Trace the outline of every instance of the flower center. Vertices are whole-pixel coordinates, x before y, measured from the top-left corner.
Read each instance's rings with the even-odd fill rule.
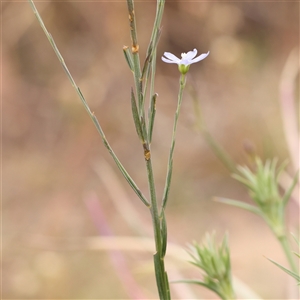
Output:
[[[188,54],[186,53],[182,53],[181,56],[183,60],[186,56]]]

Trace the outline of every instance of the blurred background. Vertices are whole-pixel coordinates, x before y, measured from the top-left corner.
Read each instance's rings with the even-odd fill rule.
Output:
[[[152,263],[153,246],[150,214],[120,174],[66,76],[28,3],[28,2],[2,2],[2,105],[3,177],[2,206],[2,299],[156,299],[157,295]],[[210,55],[204,61],[191,66],[178,127],[171,194],[166,213],[168,224],[170,246],[167,255],[167,269],[171,280],[200,277],[200,272],[187,262],[188,257],[183,249],[194,240],[201,242],[206,232],[215,231],[219,240],[228,231],[231,253],[233,274],[264,299],[287,299],[294,282],[264,257],[269,257],[286,266],[287,262],[277,241],[261,219],[247,212],[214,202],[212,197],[219,196],[250,202],[246,189],[234,180],[228,170],[216,157],[199,131],[195,130],[195,116],[190,89],[197,92],[204,121],[209,131],[236,163],[244,165],[249,162],[244,148],[245,142],[255,148],[256,153],[264,159],[278,157],[280,163],[288,158],[292,161],[282,120],[282,102],[279,89],[284,68],[289,57],[299,44],[299,2],[218,2],[166,1],[161,37],[159,41],[155,91],[159,94],[152,145],[154,169],[159,200],[163,191],[167,162],[177,98],[179,74],[176,65],[164,64],[160,59],[165,50],[178,55],[196,48],[200,54],[210,50]],[[123,56],[122,47],[131,44],[126,1],[102,1],[88,2],[66,1],[36,1],[36,5],[78,85],[101,124],[108,140],[121,161],[143,192],[147,195],[147,179],[142,150],[134,128],[130,104],[130,89],[133,84],[132,75]],[[137,1],[135,9],[138,29],[141,61],[144,61],[156,9],[155,1]],[[173,299],[216,299],[215,295],[207,292],[202,287],[171,284]],[[298,222],[298,206],[291,201],[288,214],[289,229],[294,232]],[[291,162],[286,170],[291,177],[296,173]]]

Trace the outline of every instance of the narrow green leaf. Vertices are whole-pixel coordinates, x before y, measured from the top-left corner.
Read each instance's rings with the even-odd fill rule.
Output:
[[[229,199],[227,198],[215,197],[214,200],[221,203],[230,205],[247,210],[260,216],[263,216],[260,210],[256,207],[252,205],[247,204],[240,201]]]
[[[165,257],[167,246],[167,225],[165,216],[164,209],[162,209],[161,214],[161,231],[162,247],[162,254],[161,254],[163,258]]]
[[[128,46],[124,46],[123,48],[123,52],[127,63],[131,71],[135,70],[134,69],[134,66],[133,62],[132,53],[130,51]]]
[[[295,176],[291,185],[284,195],[282,200],[283,202],[283,206],[285,207],[288,202],[295,187],[298,181],[299,177],[299,171],[298,171]]]
[[[156,111],[156,101],[158,94],[156,93],[152,96],[149,109],[149,122],[148,129],[149,133],[148,134],[149,140],[149,144],[151,144],[152,140],[152,134],[153,130],[154,122]]]
[[[212,286],[206,283],[202,282],[198,280],[191,280],[186,279],[182,280],[171,281],[171,283],[184,283],[195,284],[203,286],[210,290],[214,292],[223,300],[227,300],[221,292],[216,289]]]
[[[144,78],[144,76],[146,73],[151,63],[153,58],[153,54],[156,50],[157,45],[161,34],[161,29],[157,28],[156,27],[156,31],[149,44],[147,51],[146,57],[142,71],[141,79],[142,78]]]
[[[281,174],[287,166],[289,163],[289,162],[287,159],[284,161],[283,162],[278,169],[276,173],[277,173],[276,177],[276,181],[278,181],[278,179]]]
[[[145,123],[145,119],[142,115],[141,117],[141,126],[142,134],[144,138],[145,142],[146,141],[148,140],[147,135],[148,137],[147,132],[147,128]],[[148,142],[147,144],[147,148],[149,148]]]
[[[99,123],[96,117],[89,107],[81,91],[77,85],[71,74],[68,69],[66,64],[56,45],[54,40],[51,35],[48,31],[32,0],[28,0],[35,15],[38,21],[49,41],[57,57],[68,77],[70,81],[86,110],[93,122],[97,130],[100,135],[105,146],[114,160],[117,166],[131,187],[144,204],[149,208],[150,204],[143,194],[141,192],[122,164],[121,163],[109,144]]]
[[[162,262],[158,252],[154,256],[154,264],[155,268],[156,280],[157,285],[160,298],[161,299],[165,299],[164,284],[164,273],[162,269]]]
[[[300,258],[300,254],[295,252],[292,252],[299,258]]]
[[[133,89],[131,89],[131,99],[132,113],[136,130],[138,136],[142,143],[146,142],[145,141],[143,134],[140,120],[137,106],[134,94]]]
[[[233,178],[238,181],[245,185],[246,186],[250,189],[253,189],[253,182],[252,182],[247,178],[245,178],[238,174],[232,174],[232,178]]]
[[[172,177],[173,165],[173,160],[170,160],[169,163],[167,172],[167,176],[165,186],[163,197],[162,204],[162,209],[165,209],[167,202],[169,194],[171,182]]]
[[[153,50],[152,45],[152,41],[150,41],[150,42],[147,54],[146,53],[146,57],[142,71],[141,78],[144,79],[145,74],[148,73],[149,68],[152,58],[152,52]]]
[[[171,296],[170,292],[169,281],[168,277],[167,272],[163,273],[165,274],[165,287],[167,300],[171,300]]]
[[[289,270],[276,262],[271,259],[267,258],[267,259],[278,267],[291,276],[298,281],[299,284],[300,282],[300,278],[299,274],[297,274]]]
[[[295,241],[299,246],[300,248],[300,242],[297,238],[292,232],[291,234],[292,236]]]

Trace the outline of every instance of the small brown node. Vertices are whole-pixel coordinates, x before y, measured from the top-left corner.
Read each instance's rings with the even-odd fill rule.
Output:
[[[123,46],[123,50],[127,50],[129,47],[125,45]]]
[[[144,152],[144,156],[147,161],[150,159],[151,154],[150,153],[149,146],[145,143],[143,143]]]
[[[149,150],[146,150],[145,148],[144,152],[144,156],[147,161],[149,160],[151,155]]]
[[[139,50],[139,45],[137,44],[138,45],[133,45],[132,48],[132,53],[137,53]]]
[[[129,19],[131,23],[133,21],[133,17],[130,13],[129,15]]]

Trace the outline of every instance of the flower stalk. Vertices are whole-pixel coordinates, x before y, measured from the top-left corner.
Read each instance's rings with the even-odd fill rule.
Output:
[[[177,126],[178,122],[179,114],[182,102],[184,89],[186,85],[186,76],[185,74],[181,74],[179,84],[180,86],[178,95],[178,99],[177,108],[175,113],[173,129],[172,135],[171,144],[168,161],[166,180],[165,185],[162,203],[162,211],[164,211],[166,207],[169,194],[172,176],[173,164],[173,155],[175,146],[175,142]]]

